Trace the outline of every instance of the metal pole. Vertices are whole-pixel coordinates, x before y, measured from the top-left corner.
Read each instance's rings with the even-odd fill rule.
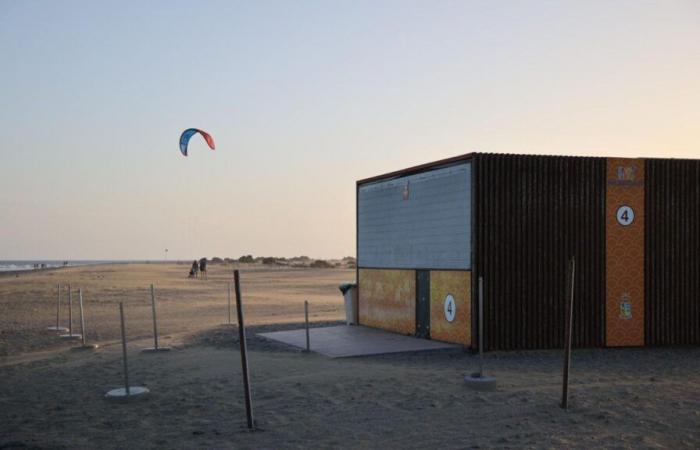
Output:
[[[80,310],[81,332],[81,341],[83,346],[86,346],[86,334],[84,317],[83,308],[83,302],[82,291],[83,290],[79,289],[79,304]]]
[[[308,309],[308,301],[305,301],[304,305],[305,307],[305,319],[306,339],[306,352],[310,352],[310,341],[309,330]]]
[[[60,328],[60,284],[58,284],[57,287],[57,307],[56,326],[56,327],[57,332]]]
[[[73,336],[72,327],[72,297],[71,286],[69,283],[68,287],[69,307],[69,336]]]
[[[125,332],[124,315],[123,304],[121,301],[119,304],[120,311],[121,327],[122,346],[123,354],[124,376],[126,396],[130,396],[130,391],[128,375],[127,352],[126,339]]]
[[[156,307],[154,285],[151,283],[150,288],[152,304],[153,327],[154,333],[154,345],[156,352],[158,349],[158,334],[157,330]]]
[[[575,259],[573,256],[570,260],[569,269],[567,272],[567,281],[566,285],[567,289],[567,293],[569,297],[567,307],[567,313],[565,327],[565,353],[563,373],[562,399],[561,406],[564,410],[568,408],[568,385],[571,356],[572,335],[573,317],[574,288],[575,270]]]
[[[483,338],[483,319],[484,315],[483,308],[484,298],[483,281],[483,277],[479,277],[478,282],[478,303],[479,301],[478,308],[479,309],[478,313],[479,353],[479,360],[480,364],[479,373],[479,378],[483,377],[484,372],[483,367],[483,351],[484,347]]]
[[[234,270],[234,285],[238,320],[239,338],[243,377],[247,418],[247,425],[249,429],[253,429],[254,425],[252,405],[252,400],[250,388],[250,379],[247,358],[247,350],[245,330],[240,289],[239,272],[238,270]]]
[[[228,286],[228,324],[231,325],[231,284],[229,281]]]

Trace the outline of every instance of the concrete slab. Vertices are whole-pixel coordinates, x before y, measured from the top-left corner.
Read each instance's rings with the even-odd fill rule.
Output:
[[[332,327],[310,328],[310,350],[334,358],[350,357],[408,352],[428,351],[432,350],[461,349],[460,345],[446,343],[401,335],[381,330],[360,326],[351,326],[341,325]],[[304,328],[296,330],[262,333],[258,334],[259,336],[284,343],[302,349],[306,349],[306,333]]]

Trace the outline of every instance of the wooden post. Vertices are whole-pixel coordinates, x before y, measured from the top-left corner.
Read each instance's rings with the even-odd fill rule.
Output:
[[[81,333],[81,341],[83,346],[86,346],[86,334],[84,317],[83,306],[83,302],[82,291],[83,290],[79,289],[79,305],[80,311]]]
[[[60,290],[61,288],[59,283],[57,286],[57,306],[56,327],[56,331],[60,330]]]
[[[250,380],[247,356],[247,348],[244,321],[240,288],[239,271],[234,269],[234,285],[238,320],[239,338],[243,377],[245,399],[247,418],[247,425],[249,429],[254,429],[254,423],[250,385]]]
[[[483,338],[483,322],[484,314],[483,310],[484,302],[483,277],[479,277],[478,282],[478,324],[479,356],[479,376],[480,378],[484,376],[483,361],[483,351],[484,347]]]
[[[231,284],[229,281],[228,286],[228,325],[231,325]]]
[[[121,330],[123,356],[124,376],[126,396],[128,397],[130,395],[130,391],[128,375],[127,352],[126,340],[125,331],[124,317],[123,302],[120,302],[119,305],[120,310]]]
[[[561,406],[564,410],[568,408],[568,386],[571,357],[572,334],[573,318],[574,289],[575,271],[575,258],[571,257],[569,264],[569,270],[567,271],[566,286],[568,298],[565,328],[565,352],[563,372],[563,376],[562,397]]]
[[[71,286],[69,283],[68,287],[69,307],[69,336],[73,336],[72,325],[72,297]]]
[[[306,352],[310,352],[310,342],[309,329],[308,308],[308,301],[305,301],[304,305],[305,307],[305,320],[306,340]]]
[[[155,299],[154,284],[150,284],[150,289],[152,304],[153,327],[154,333],[154,347],[157,352],[158,349],[158,334],[157,327],[156,306]]]

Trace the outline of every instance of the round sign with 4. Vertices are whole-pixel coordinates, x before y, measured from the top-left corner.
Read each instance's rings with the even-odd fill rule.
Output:
[[[449,322],[453,322],[455,318],[456,312],[456,306],[454,298],[452,294],[448,294],[445,298],[444,303],[444,309],[445,319]]]
[[[623,226],[627,226],[633,223],[635,216],[634,210],[630,206],[622,205],[617,209],[616,214],[616,218],[618,223]]]

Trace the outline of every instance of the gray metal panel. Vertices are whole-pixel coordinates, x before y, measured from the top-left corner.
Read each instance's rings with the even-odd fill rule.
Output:
[[[360,185],[358,191],[358,266],[366,268],[384,268],[469,269],[471,265],[471,163],[465,162],[456,165],[392,179]]]

